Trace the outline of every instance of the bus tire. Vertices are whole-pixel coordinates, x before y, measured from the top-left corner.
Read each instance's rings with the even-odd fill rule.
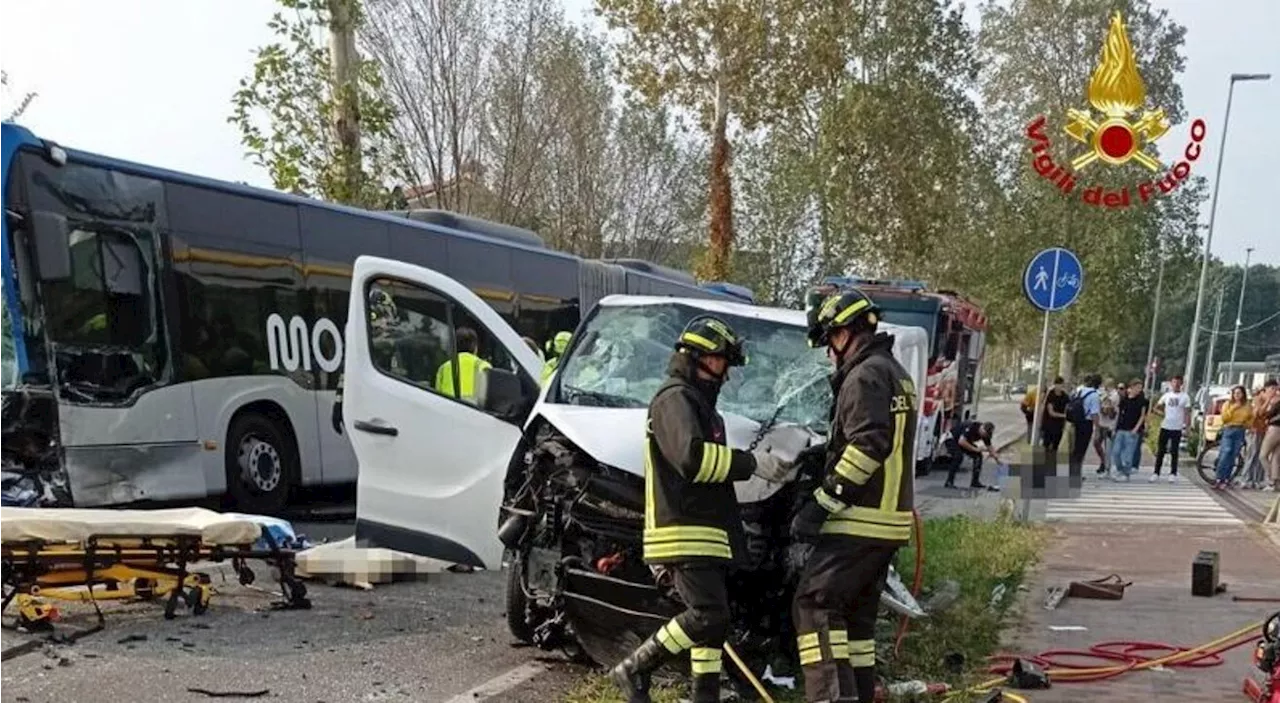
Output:
[[[234,418],[228,430],[225,456],[228,499],[233,507],[242,512],[273,515],[281,513],[287,505],[290,491],[297,475],[297,452],[290,433],[267,415],[252,411],[240,414]]]

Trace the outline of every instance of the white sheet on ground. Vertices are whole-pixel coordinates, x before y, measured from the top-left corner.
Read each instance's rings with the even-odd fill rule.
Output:
[[[149,510],[76,509],[70,508],[13,508],[0,510],[0,542],[10,543],[36,540],[53,543],[83,543],[96,534],[134,537],[197,536],[207,545],[248,545],[258,540],[261,529],[253,520],[228,516],[203,508],[181,508]]]
[[[450,567],[450,563],[382,548],[357,547],[354,536],[340,541],[319,545],[298,553],[296,557],[296,572],[299,577],[320,580],[335,584],[349,585],[367,589],[378,583],[388,583],[397,579],[419,577],[432,573],[439,573]]]

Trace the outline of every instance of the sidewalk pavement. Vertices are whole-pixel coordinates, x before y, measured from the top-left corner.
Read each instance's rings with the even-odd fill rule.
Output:
[[[1280,597],[1280,551],[1246,526],[1161,525],[1126,526],[1066,523],[1058,526],[1024,600],[1024,617],[1008,646],[1008,651],[1026,654],[1053,649],[1084,649],[1104,641],[1131,640],[1195,647],[1261,621],[1279,606],[1267,603],[1233,602],[1231,596]],[[1032,703],[1072,703],[1096,699],[1116,703],[1149,703],[1153,701],[1220,703],[1239,699],[1242,678],[1258,674],[1251,663],[1251,645],[1224,654],[1224,665],[1207,668],[1180,668],[1130,673],[1109,681],[1089,684],[1060,684],[1047,691],[1027,692]],[[1055,611],[1043,610],[1046,587],[1108,576],[1114,572],[1132,583],[1121,601],[1065,599]],[[1191,563],[1200,550],[1218,551],[1220,558],[1220,582],[1227,584],[1227,592],[1212,598],[1191,596]],[[1050,627],[1083,626],[1086,631],[1052,631]],[[1072,661],[1073,665],[1102,665],[1091,660]]]

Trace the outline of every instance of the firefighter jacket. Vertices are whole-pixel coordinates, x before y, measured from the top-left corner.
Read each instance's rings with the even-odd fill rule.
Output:
[[[813,493],[819,504],[830,513],[820,531],[825,535],[840,535],[878,544],[899,545],[909,541],[912,527],[914,446],[917,423],[916,387],[908,373],[892,356],[892,336],[881,332],[867,345],[842,364],[832,379],[835,404],[826,458],[826,471],[822,485]]]
[[[696,378],[696,363],[686,354],[678,352],[672,358],[668,380],[659,388],[650,404],[646,427],[644,560],[650,563],[665,563],[707,559],[732,560],[735,554],[744,555],[745,539],[733,482],[750,478],[756,468],[752,454],[727,447],[723,420],[715,408],[717,393],[713,385]]]

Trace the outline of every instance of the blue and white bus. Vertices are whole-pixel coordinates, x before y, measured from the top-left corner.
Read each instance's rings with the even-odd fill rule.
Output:
[[[343,361],[343,339],[353,261],[364,253],[426,266],[460,282],[492,306],[515,330],[540,346],[558,330],[572,330],[595,301],[614,292],[739,300],[750,292],[698,283],[689,275],[633,260],[587,260],[548,249],[535,233],[437,211],[413,213],[374,213],[66,149],[7,122],[3,128],[4,469],[8,479],[41,504],[91,506],[224,495],[239,509],[269,512],[282,508],[295,487],[354,482],[357,470],[354,454],[331,415]],[[509,362],[484,326],[449,300],[437,300],[442,317],[432,345],[414,347],[416,363],[438,364],[457,355],[453,332],[466,326],[477,334],[481,355],[496,366]]]

